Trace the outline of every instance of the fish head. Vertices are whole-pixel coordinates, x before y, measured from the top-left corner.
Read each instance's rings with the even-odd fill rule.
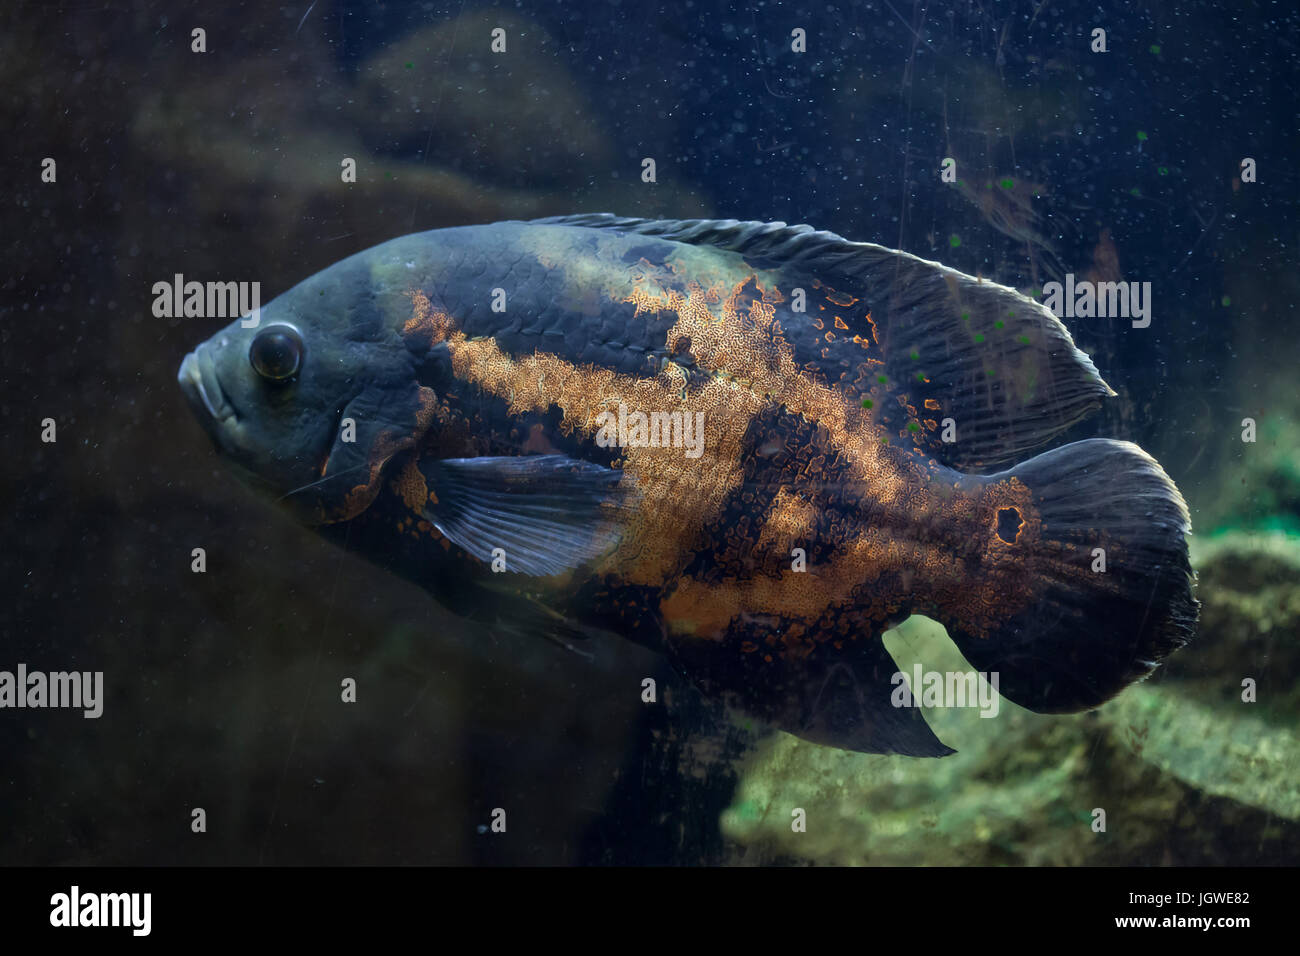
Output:
[[[185,357],[177,374],[181,389],[219,451],[254,489],[281,502],[302,522],[316,525],[349,519],[367,508],[378,492],[385,467],[393,456],[417,443],[428,428],[434,405],[434,393],[417,382],[416,358],[403,342],[400,326],[389,320],[400,301],[410,304],[396,283],[377,280],[370,250],[321,271],[249,315],[230,323]]]

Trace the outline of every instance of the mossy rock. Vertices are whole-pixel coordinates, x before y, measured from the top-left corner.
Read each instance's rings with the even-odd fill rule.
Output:
[[[1300,671],[1300,538],[1284,533],[1254,534],[1231,532],[1192,540],[1192,559],[1198,573],[1198,593],[1202,606],[1197,638],[1170,659],[1155,681],[1162,686],[1177,684],[1179,691],[1202,702],[1230,706],[1240,703],[1245,679],[1254,681],[1258,707],[1267,719],[1295,721],[1300,714],[1300,688],[1294,678]]]
[[[740,768],[737,794],[720,825],[746,861],[882,865],[1173,865],[1229,863],[1294,863],[1300,859],[1300,746],[1294,739],[1295,716],[1240,701],[1240,646],[1255,646],[1260,618],[1243,611],[1251,625],[1231,616],[1230,608],[1258,590],[1286,586],[1292,545],[1238,543],[1235,547],[1216,546],[1199,553],[1204,570],[1201,596],[1211,614],[1193,646],[1204,648],[1176,678],[1130,688],[1097,711],[1073,716],[1038,716],[1002,699],[997,716],[983,719],[975,709],[925,709],[926,720],[957,753],[938,760],[857,754],[821,747],[779,732],[763,740]],[[938,624],[914,617],[883,639],[902,671],[920,661],[927,670],[971,670]],[[805,831],[792,827],[795,809],[804,811]],[[1105,811],[1105,832],[1094,830],[1097,809]]]

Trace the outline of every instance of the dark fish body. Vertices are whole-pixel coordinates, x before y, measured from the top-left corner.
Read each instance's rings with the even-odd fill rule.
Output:
[[[881,643],[882,632],[913,612],[941,621],[975,669],[999,673],[1002,694],[1038,712],[1078,711],[1103,703],[1190,638],[1197,614],[1184,536],[1190,525],[1181,496],[1156,462],[1133,444],[1096,438],[1033,454],[1113,394],[1058,320],[1042,306],[1008,289],[899,252],[802,227],[726,221],[654,221],[581,216],[440,230],[396,239],[321,271],[264,307],[257,329],[234,323],[186,359],[179,378],[220,449],[321,533],[416,581],[456,612],[570,644],[593,632],[612,632],[661,650],[702,689],[747,713],[805,738],[857,751],[933,756],[949,753],[916,710],[890,704],[896,667]]]

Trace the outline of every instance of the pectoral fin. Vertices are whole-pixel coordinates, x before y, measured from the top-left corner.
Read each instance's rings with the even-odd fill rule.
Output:
[[[561,455],[433,460],[420,465],[432,494],[423,514],[452,542],[485,564],[503,558],[507,572],[549,577],[572,570],[610,551],[619,541],[619,511],[623,497],[619,484],[623,472]]]

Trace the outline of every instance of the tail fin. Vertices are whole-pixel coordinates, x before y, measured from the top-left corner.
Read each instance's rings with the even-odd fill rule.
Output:
[[[1076,442],[1033,458],[989,480],[1016,478],[1029,488],[1042,518],[1042,540],[1054,546],[1027,555],[1039,583],[1036,600],[985,637],[962,633],[959,620],[948,630],[968,660],[980,670],[999,672],[1001,694],[1031,710],[1048,713],[1073,712],[1097,707],[1134,681],[1149,675],[1165,657],[1190,640],[1199,612],[1184,534],[1190,531],[1189,513],[1179,491],[1154,459],[1133,443],[1104,439]]]

